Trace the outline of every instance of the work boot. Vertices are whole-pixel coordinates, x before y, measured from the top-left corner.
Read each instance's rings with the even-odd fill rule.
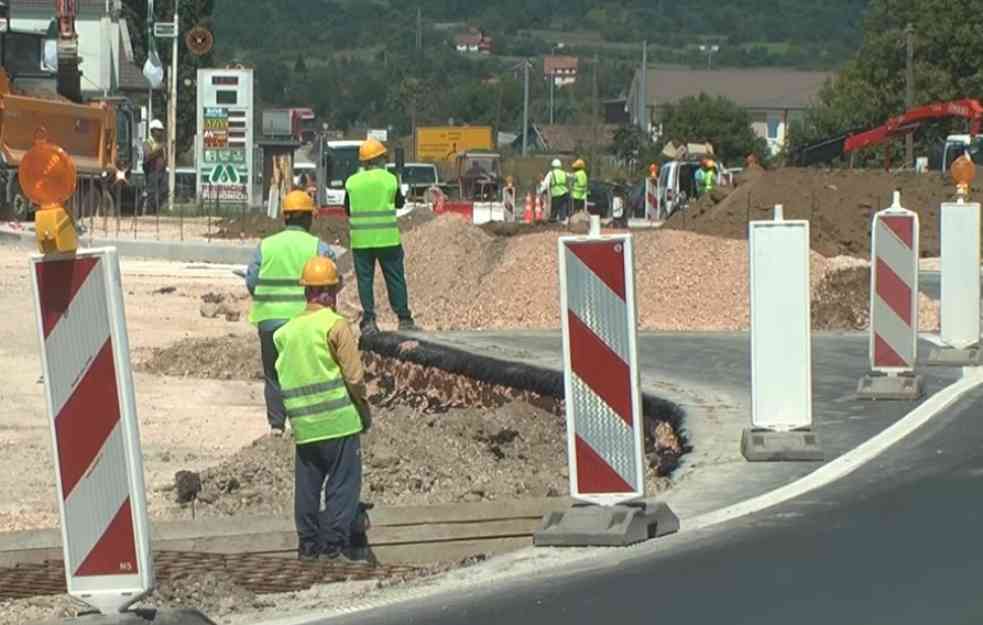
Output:
[[[360,325],[360,329],[362,336],[370,336],[374,335],[379,334],[379,329],[374,321],[366,322]]]
[[[400,320],[398,328],[400,332],[417,332],[420,330],[412,318],[408,319],[404,319]]]
[[[333,564],[344,566],[345,565],[349,565],[354,563],[342,549],[336,547],[330,548],[318,556],[318,560],[322,562],[329,562]]]

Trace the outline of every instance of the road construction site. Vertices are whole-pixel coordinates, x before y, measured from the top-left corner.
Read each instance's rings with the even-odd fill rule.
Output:
[[[747,219],[768,219],[775,203],[784,203],[786,216],[812,222],[812,317],[817,336],[817,400],[839,403],[816,418],[830,428],[835,456],[899,419],[904,409],[849,402],[851,387],[864,369],[870,301],[870,216],[889,204],[892,189],[901,188],[904,206],[920,213],[924,269],[938,269],[938,204],[949,199],[947,183],[934,175],[781,170],[750,175],[720,203],[698,202],[659,229],[634,232],[636,281],[644,391],[666,402],[647,416],[648,492],[669,498],[684,516],[705,513],[802,476],[813,467],[751,468],[739,458],[738,439],[749,413],[745,385],[749,294]],[[365,437],[363,500],[378,505],[379,538],[398,535],[400,511],[437,537],[420,541],[423,549],[379,550],[380,561],[411,566],[372,578],[280,592],[248,587],[217,574],[194,574],[166,580],[148,605],[203,607],[217,622],[245,624],[286,611],[312,610],[329,603],[357,601],[407,577],[428,576],[529,544],[529,533],[541,511],[569,502],[562,396],[441,370],[412,355],[418,346],[409,337],[398,345],[404,356],[365,351],[375,426]],[[205,528],[210,523],[280,518],[267,543],[253,535],[258,551],[287,555],[293,495],[293,443],[267,436],[257,336],[246,320],[249,299],[235,266],[126,257],[122,269],[151,517],[155,524]],[[411,306],[427,341],[552,371],[560,370],[556,239],[571,229],[548,225],[476,225],[420,208],[402,220]],[[58,512],[27,264],[30,248],[0,240],[0,300],[12,321],[0,333],[0,347],[10,378],[0,396],[8,407],[0,419],[0,443],[8,469],[0,479],[6,498],[0,505],[0,532],[38,531],[58,526]],[[263,216],[165,222],[160,238],[231,241],[250,249],[279,226]],[[0,625],[70,613],[80,607],[64,595],[0,601]],[[339,262],[347,283],[339,310],[354,322],[360,313],[349,260]],[[331,217],[318,220],[314,231],[327,242],[347,247],[345,222]],[[484,534],[440,533],[432,528],[482,521],[510,524]],[[922,294],[919,325],[925,333],[938,330],[938,302]],[[192,473],[201,484],[188,494],[176,476],[180,472]],[[394,331],[397,321],[381,305],[380,327]],[[179,553],[201,545],[174,538],[168,550]],[[387,302],[381,277],[377,276],[376,302]],[[467,521],[453,516],[453,509],[475,511]],[[949,379],[943,373],[928,383],[934,389]],[[458,540],[457,550],[440,550]]]

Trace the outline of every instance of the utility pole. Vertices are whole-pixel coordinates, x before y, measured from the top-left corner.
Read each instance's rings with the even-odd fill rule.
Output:
[[[550,89],[550,117],[549,115],[550,125],[553,125],[555,122],[554,116],[555,106],[555,97],[554,93],[555,89],[555,77],[554,73],[549,75]]]
[[[914,53],[914,27],[910,22],[905,29],[906,41],[906,92],[905,96],[906,110],[911,110],[914,105],[914,71],[913,67]],[[914,154],[913,133],[906,133],[905,157],[906,161],[906,167],[913,166],[914,160]]]
[[[169,183],[168,189],[169,211],[173,214],[174,210],[176,171],[176,137],[177,115],[178,78],[179,68],[179,38],[180,28],[178,7],[179,1],[174,2],[174,27],[175,33],[172,46],[171,73],[171,85],[168,112],[168,149]]]
[[[639,74],[639,87],[638,94],[639,98],[638,121],[640,127],[647,135],[648,129],[647,84],[647,41],[644,41],[642,47],[642,59],[641,70]]]
[[[417,119],[418,99],[420,88],[419,84],[414,84],[411,100],[411,139],[412,145],[411,154],[414,161],[417,159],[416,149]],[[422,12],[419,6],[417,10],[416,31],[416,61],[413,67],[420,67],[422,60]]]
[[[522,157],[527,156],[528,130],[529,123],[528,120],[529,96],[529,60],[527,58],[523,60],[524,82],[524,94],[523,117],[522,140]]]
[[[590,153],[591,167],[595,167],[594,172],[598,172],[601,170],[595,165],[596,153],[599,141],[598,133],[599,127],[599,90],[598,86],[599,56],[595,53],[593,61],[592,82],[592,139]]]

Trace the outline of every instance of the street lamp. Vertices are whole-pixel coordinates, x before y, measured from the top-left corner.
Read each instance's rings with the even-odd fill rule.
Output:
[[[700,51],[707,54],[707,69],[710,70],[712,66],[712,54],[719,52],[720,48],[719,45],[704,44],[699,47]]]

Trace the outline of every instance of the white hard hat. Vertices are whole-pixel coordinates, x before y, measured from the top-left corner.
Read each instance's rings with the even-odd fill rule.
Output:
[[[558,159],[554,159],[552,162],[551,166],[554,168],[558,168],[562,167],[562,162]]]
[[[164,130],[164,124],[158,119],[153,119],[150,124],[150,130]]]

